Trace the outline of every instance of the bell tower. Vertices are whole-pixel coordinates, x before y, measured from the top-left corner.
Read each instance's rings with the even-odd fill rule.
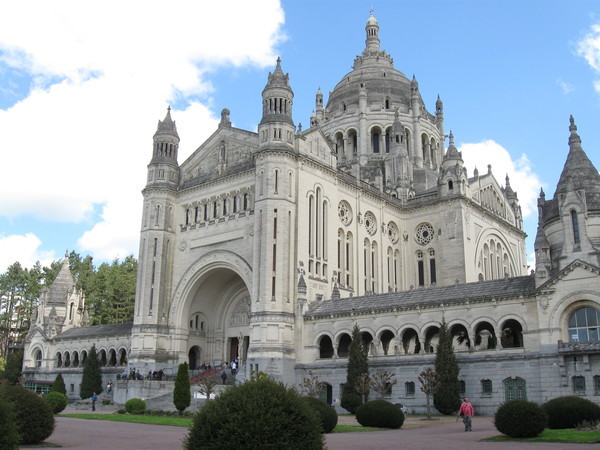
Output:
[[[179,182],[180,172],[177,159],[179,140],[175,122],[171,119],[170,106],[163,121],[159,121],[153,140],[152,157],[148,167],[147,185],[143,190],[144,202],[140,237],[139,258],[130,362],[141,369],[150,370],[163,368],[173,362],[167,351],[166,344],[169,334],[167,323],[171,272],[169,268],[173,261],[175,233],[174,213],[176,194]]]

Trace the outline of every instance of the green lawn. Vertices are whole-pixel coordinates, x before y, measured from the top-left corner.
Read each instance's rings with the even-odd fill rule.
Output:
[[[158,425],[163,425],[189,427],[192,423],[192,418],[188,417],[178,417],[170,416],[166,417],[143,415],[115,414],[87,414],[61,414],[57,416],[59,417],[75,418],[80,419],[95,420],[114,421],[119,422],[140,423]]]
[[[484,441],[511,441],[534,442],[552,442],[575,443],[600,443],[600,431],[578,431],[575,429],[546,429],[539,435],[532,438],[514,439],[504,435],[496,436],[484,439]]]

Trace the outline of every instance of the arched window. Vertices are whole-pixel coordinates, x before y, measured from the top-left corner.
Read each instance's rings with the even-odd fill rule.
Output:
[[[516,377],[518,378],[509,378],[504,380],[505,400],[506,402],[517,399],[522,400],[527,400],[526,387],[526,382],[524,379]]]
[[[571,220],[572,224],[573,236],[574,244],[579,244],[580,242],[579,228],[578,221],[577,212],[573,209],[570,214],[571,214]]]
[[[334,350],[332,342],[330,337],[328,336],[324,336],[320,339],[319,344],[319,358],[332,358],[334,353]]]
[[[572,342],[576,342],[599,341],[600,311],[591,307],[584,307],[578,309],[572,313],[569,319],[568,327],[569,341]]]
[[[34,357],[35,363],[35,367],[41,367],[42,363],[42,354],[41,350],[38,349],[35,353]]]

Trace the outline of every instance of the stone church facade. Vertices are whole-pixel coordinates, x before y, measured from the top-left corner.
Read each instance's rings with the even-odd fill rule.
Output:
[[[326,104],[319,88],[309,128],[304,130],[292,119],[294,92],[279,59],[262,93],[262,116],[256,132],[233,128],[229,110],[223,109],[218,129],[184,162],[178,162],[179,135],[169,110],[155,132],[144,194],[134,323],[114,330],[85,327],[83,299],[70,316],[72,290],[61,295],[64,311],[53,308],[63,328],[50,324],[50,300],[44,301],[28,339],[24,367],[31,380],[56,372],[77,345],[94,341],[94,334],[115,332],[114,341],[105,343],[107,367],[125,363],[144,372],[160,369],[172,374],[184,360],[197,369],[204,360],[213,364],[240,358],[242,377],[257,369],[296,386],[310,369],[328,384],[323,397],[336,405],[344,381],[352,326],[357,323],[369,348],[370,368],[394,371],[397,381],[388,398],[418,411],[425,407],[416,376],[433,363],[439,327],[444,320],[454,337],[462,390],[483,413],[492,413],[501,401],[522,396],[537,402],[574,392],[593,399],[600,394],[600,275],[600,176],[582,148],[573,118],[570,125],[569,152],[553,199],[540,194],[535,273],[528,274],[521,208],[507,176],[501,185],[488,165],[486,173],[468,173],[451,131],[445,136],[443,102],[438,98],[431,114],[421,98],[418,82],[394,68],[393,58],[380,48],[378,21],[371,15],[366,24],[366,46],[348,74],[331,91]]]

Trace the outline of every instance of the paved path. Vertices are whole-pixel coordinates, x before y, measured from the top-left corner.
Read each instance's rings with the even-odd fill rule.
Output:
[[[458,449],[462,450],[475,449],[481,450],[518,449],[525,450],[534,449],[547,450],[576,448],[583,450],[593,447],[577,444],[493,443],[479,441],[484,438],[499,434],[495,429],[490,417],[475,417],[473,421],[473,432],[465,432],[462,423],[450,422],[421,426],[412,421],[407,428],[395,430],[330,434],[326,436],[328,450],[368,450],[422,449],[443,450]],[[65,418],[57,416],[57,424],[54,434],[47,440],[66,449],[94,450],[99,449],[122,450],[143,450],[150,449],[173,450],[182,448],[182,442],[188,431],[186,427],[177,427]]]

